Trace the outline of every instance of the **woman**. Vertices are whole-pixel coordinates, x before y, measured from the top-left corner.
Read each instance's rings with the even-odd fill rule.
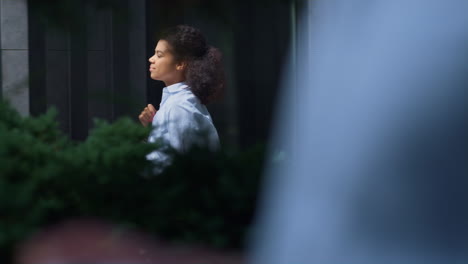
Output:
[[[224,86],[224,73],[221,61],[221,54],[217,49],[208,45],[202,33],[197,29],[184,25],[179,25],[165,31],[158,42],[153,56],[149,58],[151,79],[163,81],[166,86],[163,90],[162,100],[158,111],[150,103],[143,111],[138,118],[144,127],[151,123],[154,127],[148,139],[149,142],[162,142],[163,146],[170,147],[182,153],[195,144],[215,150],[219,147],[219,140],[217,132],[210,115],[205,105],[216,99],[219,95]],[[146,158],[164,165],[170,164],[170,158],[162,148],[149,154]]]

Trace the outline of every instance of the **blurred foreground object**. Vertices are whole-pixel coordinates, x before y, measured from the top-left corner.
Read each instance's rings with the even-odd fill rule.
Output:
[[[305,12],[298,35],[298,63],[295,71],[290,70],[285,80],[288,88],[283,90],[273,151],[281,150],[285,159],[277,166],[270,167],[262,198],[262,209],[257,219],[250,264],[279,264],[302,263],[326,264],[425,263],[468,263],[468,2],[463,0],[443,1],[404,0],[380,1],[309,1],[310,8]],[[296,91],[290,86],[297,80]]]
[[[101,221],[89,220],[77,220],[69,221],[45,230],[32,237],[19,248],[16,262],[23,264],[52,263],[111,263],[154,264],[158,263],[165,264],[178,264],[182,263],[189,264],[201,263],[212,264],[242,264],[242,258],[236,253],[223,252],[197,246],[177,245],[167,243],[157,242],[150,237],[134,231],[126,230]]]

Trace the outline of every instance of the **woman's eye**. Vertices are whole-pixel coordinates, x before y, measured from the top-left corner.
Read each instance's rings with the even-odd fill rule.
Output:
[[[161,58],[163,56],[157,55],[158,58]]]

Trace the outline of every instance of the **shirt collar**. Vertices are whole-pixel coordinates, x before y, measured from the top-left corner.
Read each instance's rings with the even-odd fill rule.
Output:
[[[173,93],[177,93],[187,88],[188,87],[186,83],[184,82],[179,82],[166,87],[162,90],[164,90],[164,92]]]

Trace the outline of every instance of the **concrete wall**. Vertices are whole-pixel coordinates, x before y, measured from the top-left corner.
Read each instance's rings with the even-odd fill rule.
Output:
[[[28,82],[29,73],[28,58],[29,54],[28,45],[28,23],[27,0],[0,0],[0,12],[1,52],[1,65],[2,97],[8,99],[18,112],[25,116],[29,115],[29,93]]]

